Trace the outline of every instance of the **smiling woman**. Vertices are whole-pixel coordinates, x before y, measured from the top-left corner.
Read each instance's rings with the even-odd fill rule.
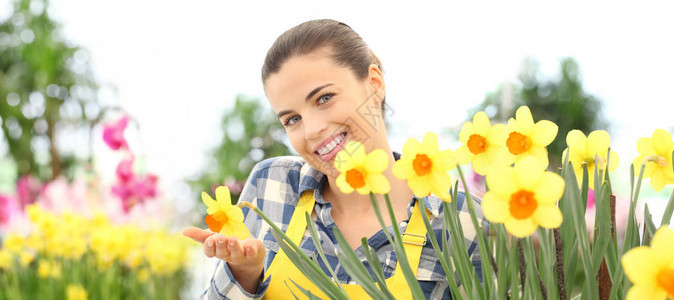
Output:
[[[336,253],[340,251],[332,228],[336,226],[362,261],[366,261],[360,239],[366,236],[382,265],[367,268],[380,268],[392,282],[404,282],[395,253],[379,223],[367,192],[372,181],[391,183],[387,187],[395,218],[402,231],[416,226],[421,214],[413,209],[418,201],[424,202],[432,226],[438,236],[442,230],[442,199],[436,196],[448,196],[447,191],[424,191],[425,197],[415,197],[406,181],[393,175],[393,164],[401,155],[392,152],[384,125],[385,83],[380,62],[358,34],[345,24],[334,20],[316,20],[303,23],[283,33],[269,49],[262,71],[262,80],[268,100],[284,127],[294,149],[301,157],[275,157],[260,162],[251,173],[238,201],[250,202],[288,233],[298,233],[301,238],[298,244],[310,257],[317,250],[305,225],[292,220],[303,219],[305,210],[311,214],[327,259],[321,265],[324,271],[337,270],[334,279],[344,284],[348,295],[355,299],[366,293],[341,266]],[[214,275],[202,296],[211,299],[272,298],[287,299],[302,294],[290,286],[289,278],[312,290],[311,282],[293,276],[301,274],[283,253],[266,224],[247,206],[243,212],[251,237],[244,240],[196,228],[185,230],[186,235],[202,243],[206,256],[219,258]],[[450,299],[447,280],[431,244],[415,244],[421,254],[408,260],[426,298]],[[476,233],[470,221],[464,224],[468,253],[480,275]],[[410,295],[410,289],[405,283],[389,287],[395,296]],[[457,201],[459,209],[467,212],[463,194],[459,193]],[[375,199],[383,208],[386,199],[378,194]],[[339,176],[344,169],[359,169],[344,176]],[[437,152],[437,139],[423,142],[435,147]],[[340,190],[346,180],[353,188]],[[448,181],[450,177],[433,175],[441,181]],[[382,185],[372,184],[373,189],[381,189]],[[416,152],[423,153],[421,143]]]

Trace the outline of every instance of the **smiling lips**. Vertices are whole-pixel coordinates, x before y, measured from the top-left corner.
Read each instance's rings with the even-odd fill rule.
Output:
[[[316,148],[318,148],[314,153],[318,155],[323,161],[328,161],[334,158],[339,151],[343,149],[343,142],[346,136],[346,132],[342,132],[323,142]]]

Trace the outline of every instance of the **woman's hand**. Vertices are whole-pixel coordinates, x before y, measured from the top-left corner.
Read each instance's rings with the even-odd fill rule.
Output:
[[[216,257],[228,263],[230,269],[236,280],[250,293],[255,293],[259,282],[260,275],[262,274],[264,258],[266,250],[261,240],[250,237],[244,240],[240,240],[234,236],[228,237],[218,233],[215,233],[208,229],[202,229],[194,227],[190,227],[183,230],[182,234],[204,245],[204,254],[208,257]]]

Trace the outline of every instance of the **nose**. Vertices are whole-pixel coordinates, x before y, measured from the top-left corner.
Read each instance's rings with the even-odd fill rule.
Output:
[[[315,116],[305,116],[303,119],[305,135],[305,140],[311,140],[315,139],[320,138],[327,127],[327,122],[322,117],[314,115]]]

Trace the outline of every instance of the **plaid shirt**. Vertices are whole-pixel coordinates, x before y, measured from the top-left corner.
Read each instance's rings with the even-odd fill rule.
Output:
[[[321,193],[322,188],[327,179],[326,175],[313,168],[298,157],[277,157],[262,161],[255,166],[238,201],[250,201],[266,214],[277,226],[286,231],[292,215],[302,193],[313,188],[316,201],[312,218],[319,234],[327,259],[342,284],[356,284],[342,267],[338,260],[336,252],[340,250],[332,230],[335,225],[330,213],[332,205],[323,199]],[[269,283],[269,279],[261,282],[255,294],[246,292],[234,278],[227,264],[218,259],[212,278],[201,297],[207,299],[258,299],[263,297]],[[430,243],[426,243],[422,251],[418,269],[417,278],[427,299],[450,299],[448,285],[444,272]],[[280,248],[270,232],[270,226],[253,211],[246,207],[243,211],[245,218],[245,223],[253,237],[262,240],[267,250],[264,263],[265,272]],[[467,205],[464,205],[464,194],[460,193],[456,200],[465,236],[466,247],[478,274],[481,279],[481,267],[476,234],[469,215]],[[376,252],[386,277],[393,275],[397,261],[392,245],[388,241],[383,231],[381,230],[368,239],[368,243]],[[441,241],[442,221],[442,200],[433,196],[422,198],[426,207],[431,214],[430,221],[439,242]],[[310,257],[318,254],[307,229],[299,247]],[[367,262],[361,245],[354,252],[367,266]],[[408,220],[417,199],[413,198],[408,205]],[[476,206],[478,217],[485,225],[479,205]],[[330,274],[323,261],[318,261],[326,274]],[[399,224],[402,233],[408,223],[404,221]],[[393,234],[392,226],[387,229]]]

